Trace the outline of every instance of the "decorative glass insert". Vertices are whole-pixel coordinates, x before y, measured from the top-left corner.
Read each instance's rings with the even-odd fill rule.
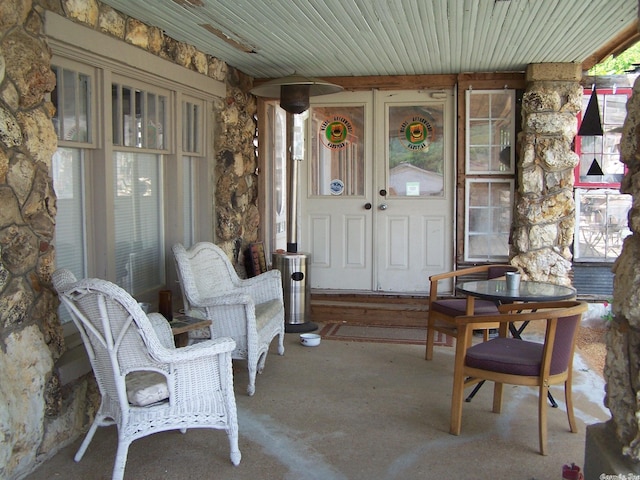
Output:
[[[163,150],[167,148],[165,142],[167,97],[128,86],[112,83],[112,99],[113,145],[128,147]]]
[[[467,174],[513,174],[515,170],[515,154],[513,146],[515,139],[515,90],[485,90],[479,91],[467,90],[466,95],[466,117],[467,121],[466,130],[466,168]]]
[[[443,133],[444,119],[444,105],[433,105],[389,106],[388,111],[388,180],[389,190],[388,195],[398,197],[444,196],[444,137]]]
[[[365,171],[364,160],[364,106],[319,107],[313,107],[308,111],[311,124],[311,194],[318,196],[363,196],[365,191],[364,178]]]
[[[465,229],[466,233],[465,242],[465,259],[471,261],[480,261],[503,260],[509,257],[509,239],[514,197],[514,181],[509,179],[467,179],[466,184],[466,197],[467,213]]]
[[[182,151],[191,153],[202,154],[202,135],[203,113],[203,108],[201,103],[196,103],[185,101],[182,108]]]
[[[92,141],[91,106],[91,98],[92,92],[91,79],[89,75],[53,65],[52,69],[56,75],[56,86],[51,94],[51,100],[56,109],[53,119],[54,128],[56,132],[58,140],[71,142],[88,143]]]

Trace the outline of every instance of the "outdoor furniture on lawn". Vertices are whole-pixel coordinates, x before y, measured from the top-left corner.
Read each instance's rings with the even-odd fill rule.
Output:
[[[432,360],[435,335],[435,331],[457,338],[457,329],[455,321],[456,316],[494,314],[498,313],[496,303],[488,300],[479,300],[469,303],[467,298],[438,298],[438,288],[439,282],[451,280],[456,283],[462,277],[472,278],[480,276],[484,278],[497,278],[503,276],[507,272],[518,272],[519,268],[506,264],[496,264],[471,267],[430,276],[430,291],[427,330],[426,351],[425,356],[426,360]],[[485,340],[488,340],[488,329],[496,328],[496,324],[483,325],[479,324],[475,328],[484,331]]]
[[[209,332],[211,338],[230,337],[235,340],[236,346],[231,358],[247,360],[249,376],[248,395],[254,395],[256,374],[262,372],[271,341],[278,335],[278,355],[284,355],[284,308],[281,275],[278,270],[272,270],[248,279],[240,279],[224,251],[214,244],[207,242],[200,242],[187,249],[181,244],[176,244],[172,247],[183,297],[184,313],[189,316],[212,320]]]
[[[538,407],[539,415],[538,424],[540,453],[545,456],[547,444],[547,416],[546,399],[550,385],[564,384],[567,415],[571,432],[578,432],[573,412],[572,387],[573,357],[577,330],[583,313],[587,310],[586,302],[571,301],[537,302],[499,305],[499,314],[487,316],[462,316],[455,319],[459,334],[456,346],[450,426],[450,433],[460,435],[464,388],[485,380],[494,381],[493,413],[501,413],[503,384],[535,386],[539,389]],[[509,337],[509,324],[533,321],[546,321],[544,343],[540,343]],[[488,321],[499,323],[499,337],[472,346],[472,332],[478,323],[484,324]]]
[[[230,446],[230,457],[233,464],[238,465],[241,459],[238,443],[237,411],[234,393],[231,354],[235,346],[233,339],[221,337],[184,348],[175,348],[172,332],[167,320],[158,313],[145,314],[135,299],[117,285],[101,279],[86,279],[78,281],[69,270],[57,270],[51,278],[62,302],[69,312],[81,335],[101,393],[101,404],[92,424],[74,459],[77,463],[81,460],[98,427],[117,425],[118,443],[112,478],[118,480],[123,478],[129,446],[134,440],[159,432],[178,429],[185,433],[188,428],[209,428],[226,430]]]

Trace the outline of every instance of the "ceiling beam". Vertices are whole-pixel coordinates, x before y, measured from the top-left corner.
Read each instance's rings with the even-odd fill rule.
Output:
[[[620,33],[583,61],[582,66],[583,71],[587,71],[610,56],[616,56],[640,41],[639,20],[636,18],[635,22]]]

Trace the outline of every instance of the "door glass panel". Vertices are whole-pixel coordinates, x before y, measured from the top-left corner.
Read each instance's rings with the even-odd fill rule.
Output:
[[[443,105],[423,106],[390,106],[388,110],[388,183],[390,196],[406,197],[443,196],[444,192],[444,142],[443,131],[444,109]]]
[[[318,196],[364,196],[365,191],[364,176],[364,107],[360,106],[342,107],[314,107],[310,108],[311,136],[311,195]]]

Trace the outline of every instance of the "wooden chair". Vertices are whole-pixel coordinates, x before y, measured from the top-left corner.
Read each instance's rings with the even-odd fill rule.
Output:
[[[426,351],[425,356],[426,360],[432,360],[435,335],[436,331],[454,338],[458,336],[455,318],[464,315],[489,315],[498,313],[496,304],[492,301],[479,299],[475,299],[473,303],[473,312],[466,298],[438,298],[438,292],[439,282],[453,280],[453,282],[466,280],[491,279],[501,277],[508,271],[518,272],[519,268],[506,264],[493,264],[476,266],[430,276],[430,290],[427,329]],[[497,328],[497,324],[493,323],[488,325],[478,324],[475,328],[479,330],[485,330],[485,340],[488,340],[488,329]]]
[[[225,431],[229,441],[231,462],[237,466],[242,458],[238,445],[238,428],[231,355],[236,343],[230,338],[218,338],[185,348],[175,348],[170,325],[160,313],[145,314],[135,299],[117,285],[101,279],[85,279],[78,281],[69,270],[59,269],[52,276],[52,281],[61,301],[66,307],[81,335],[101,394],[101,402],[92,424],[74,458],[77,463],[82,459],[98,427],[117,425],[118,443],[111,480],[123,480],[129,446],[133,441],[152,434],[172,430],[179,430],[185,433],[188,428],[211,428]],[[94,472],[96,477],[105,478],[102,472]]]
[[[476,316],[462,316],[455,319],[459,332],[456,347],[450,426],[450,434],[460,435],[464,388],[485,380],[494,381],[493,413],[501,413],[503,384],[508,384],[539,387],[538,408],[538,424],[540,453],[545,456],[547,449],[547,397],[550,385],[564,384],[567,415],[571,432],[578,432],[574,416],[571,386],[572,382],[572,366],[576,335],[582,314],[587,310],[587,303],[570,300],[554,302],[535,302],[523,304],[507,304],[499,306],[499,314],[480,317]],[[535,342],[508,337],[508,325],[513,322],[529,322],[546,321],[544,343]],[[487,321],[499,322],[499,337],[472,346],[472,332],[478,324],[484,325]]]

